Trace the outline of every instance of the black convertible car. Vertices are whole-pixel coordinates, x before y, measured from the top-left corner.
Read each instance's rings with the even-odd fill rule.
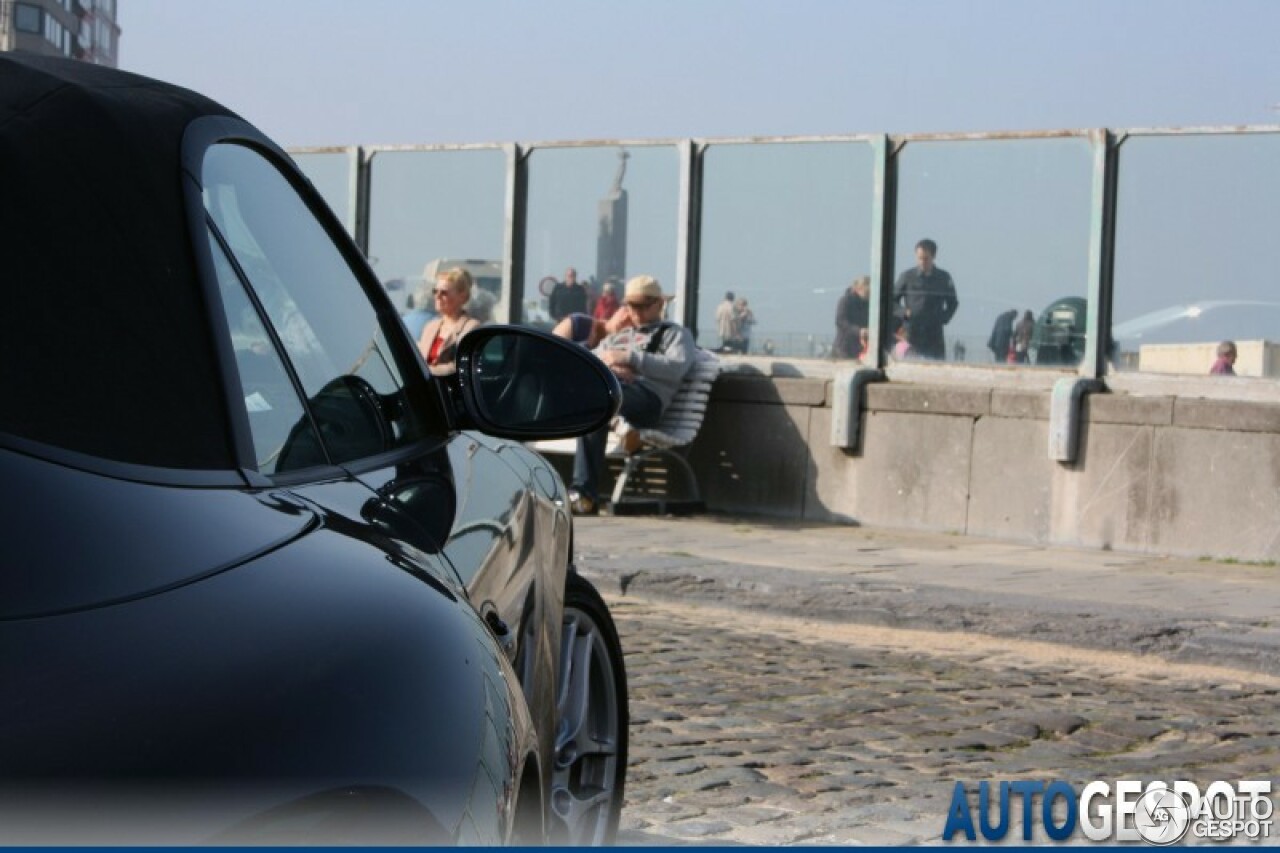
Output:
[[[286,154],[243,120],[199,95],[145,78],[80,63],[0,54],[0,268],[3,276],[0,357],[0,843],[608,843],[616,830],[623,795],[628,720],[622,655],[610,615],[595,591],[571,567],[572,528],[562,482],[541,458],[509,439],[579,435],[603,425],[618,407],[618,383],[585,351],[532,330],[485,326],[463,340],[455,378],[432,379],[369,266]]]

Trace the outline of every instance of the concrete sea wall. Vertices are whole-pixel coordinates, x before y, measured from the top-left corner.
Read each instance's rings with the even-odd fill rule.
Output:
[[[710,510],[991,536],[1027,541],[1189,556],[1264,561],[1280,559],[1280,401],[1207,399],[1178,393],[1139,394],[1112,390],[1083,397],[1078,452],[1073,463],[1054,462],[1048,454],[1052,389],[1011,387],[919,379],[866,385],[858,427],[862,437],[857,451],[831,446],[833,381],[830,377],[770,375],[747,365],[730,365],[715,387],[706,421],[689,454]]]

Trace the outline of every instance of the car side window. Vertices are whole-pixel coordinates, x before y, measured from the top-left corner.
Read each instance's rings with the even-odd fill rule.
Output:
[[[390,347],[385,327],[342,253],[283,174],[262,154],[242,144],[222,143],[209,147],[203,162],[203,201],[215,230],[230,251],[230,259],[243,275],[295,373],[330,461],[343,463],[402,446],[430,434],[443,432],[442,416],[429,406],[411,404],[406,376],[422,368],[406,359],[417,357],[407,346]],[[313,446],[286,442],[274,470],[292,470],[324,452]],[[268,445],[278,437],[278,426],[263,437]],[[394,325],[389,332],[403,337],[403,330]]]
[[[258,470],[265,474],[283,472],[290,463],[295,467],[306,467],[297,452],[287,452],[302,442],[318,450],[320,446],[302,403],[260,315],[250,299],[225,252],[211,232],[210,247],[222,302],[228,325],[241,384],[241,395],[252,437]],[[324,464],[323,454],[309,461],[313,464]]]

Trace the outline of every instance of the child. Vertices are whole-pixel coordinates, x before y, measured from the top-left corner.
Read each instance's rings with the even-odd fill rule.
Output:
[[[907,321],[901,320],[895,330],[895,336],[896,342],[893,348],[892,353],[895,360],[906,360],[912,358],[912,348],[909,339],[909,327]]]

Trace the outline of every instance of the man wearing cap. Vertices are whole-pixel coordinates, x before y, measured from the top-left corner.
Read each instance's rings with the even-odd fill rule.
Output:
[[[622,309],[628,313],[629,325],[608,336],[593,350],[617,376],[622,386],[623,396],[619,414],[629,425],[642,428],[655,426],[695,361],[696,345],[691,333],[679,324],[662,320],[666,302],[659,282],[651,276],[641,275],[627,281]],[[603,470],[608,430],[603,429],[579,439],[575,460],[570,498],[574,514],[593,514],[598,511],[600,474]]]

